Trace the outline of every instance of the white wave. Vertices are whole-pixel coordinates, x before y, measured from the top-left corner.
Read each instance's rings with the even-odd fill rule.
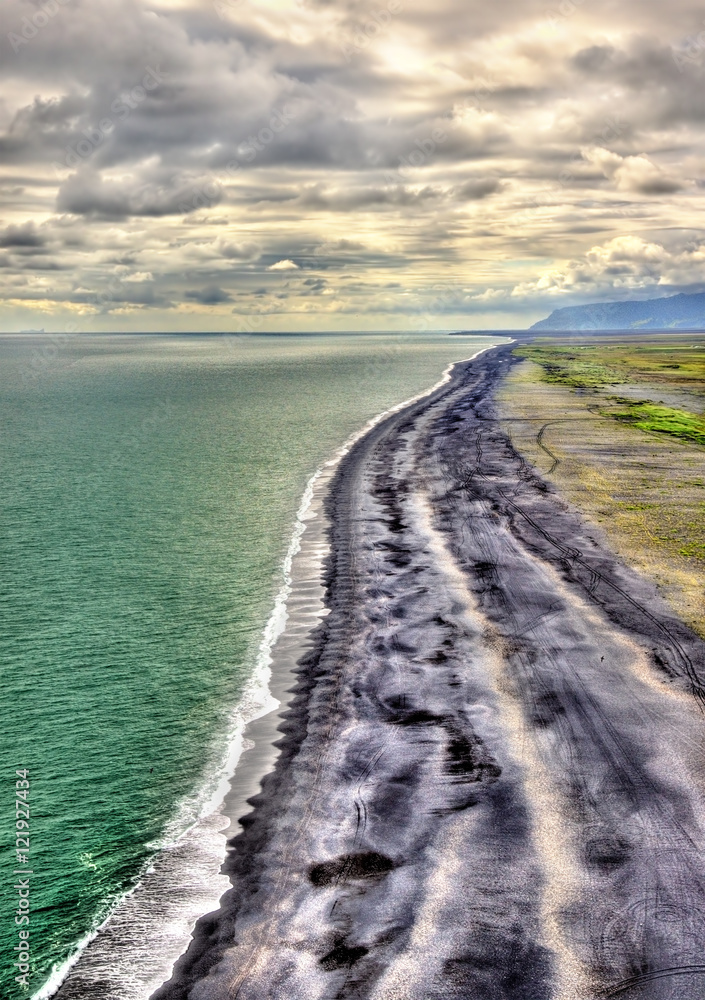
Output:
[[[77,942],[70,956],[53,967],[48,979],[30,1000],[50,1000],[85,953],[87,947],[115,922],[125,922],[132,932],[149,919],[141,895],[155,901],[157,894],[148,884],[161,893],[182,887],[174,879],[172,856],[190,881],[197,882],[201,890],[186,901],[178,913],[169,916],[156,949],[154,926],[135,936],[148,942],[147,954],[121,954],[119,962],[125,979],[120,984],[119,1000],[146,1000],[170,976],[173,965],[188,947],[195,924],[201,916],[218,908],[220,898],[230,886],[229,880],[218,872],[224,858],[225,830],[230,821],[221,812],[232,779],[243,752],[248,748],[244,733],[247,724],[279,708],[280,702],[271,694],[270,685],[274,646],[285,631],[288,618],[287,605],[292,592],[292,566],[300,549],[312,506],[321,488],[324,493],[335,469],[356,443],[386,418],[427,397],[449,382],[454,366],[473,360],[494,345],[490,345],[466,359],[449,364],[438,381],[428,389],[381,412],[348,437],[331,459],[323,463],[307,481],[282,567],[283,582],[263,632],[253,672],[233,713],[226,753],[217,772],[216,780],[199,799],[189,798],[182,803],[158,844],[146,845],[155,848],[155,855],[145,866],[136,884],[113,903],[98,919],[93,929]],[[159,964],[141,975],[135,972],[150,962]],[[320,573],[327,553],[326,548],[319,555]],[[139,912],[121,913],[138,906]]]

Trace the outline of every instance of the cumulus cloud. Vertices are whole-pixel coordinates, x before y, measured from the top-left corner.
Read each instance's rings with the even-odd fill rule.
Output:
[[[514,288],[512,294],[523,297],[535,293],[554,295],[577,294],[581,296],[608,292],[640,291],[662,286],[674,287],[697,285],[705,281],[705,244],[669,249],[662,244],[648,241],[636,236],[620,236],[602,245],[593,246],[582,258],[573,260],[563,267],[546,269],[535,281],[521,283]]]
[[[266,269],[272,271],[276,271],[299,270],[298,265],[290,259],[286,259],[275,262]]]
[[[144,180],[137,173],[118,179],[105,178],[95,171],[79,171],[60,185],[57,196],[57,211],[104,220],[124,219],[133,216],[157,217],[171,215],[184,215],[208,204],[213,205],[218,204],[222,197],[222,189],[210,179],[187,181],[178,177],[172,177],[164,182]]]
[[[602,148],[585,149],[582,154],[585,160],[597,166],[607,178],[613,181],[617,189],[645,194],[668,194],[680,190],[684,185],[674,178],[670,177],[644,154],[624,157],[612,151]]]
[[[229,260],[249,260],[256,259],[259,254],[259,246],[253,242],[247,242],[240,243],[224,238],[220,238],[213,242],[212,247],[219,256]]]
[[[32,220],[19,225],[10,225],[0,231],[0,247],[6,248],[13,247],[40,247],[44,246],[46,242],[46,238],[38,229]]]
[[[185,293],[185,298],[192,300],[204,305],[214,305],[232,300],[230,294],[216,286],[211,285],[197,290],[190,290]]]
[[[121,281],[137,283],[154,281],[154,278],[151,272],[133,272],[135,273],[128,274],[121,278]]]

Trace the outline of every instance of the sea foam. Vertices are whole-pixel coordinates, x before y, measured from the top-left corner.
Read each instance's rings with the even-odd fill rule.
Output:
[[[247,725],[279,709],[282,701],[272,695],[272,667],[276,660],[276,646],[293,623],[289,608],[297,574],[309,583],[305,601],[297,603],[298,635],[310,634],[326,612],[323,602],[323,564],[329,549],[325,541],[323,500],[339,463],[359,441],[382,421],[443,387],[450,380],[452,369],[463,361],[450,363],[434,386],[377,414],[348,438],[329,460],[323,463],[307,481],[282,567],[282,582],[260,642],[253,671],[230,720],[229,736],[220,766],[196,797],[185,797],[158,843],[150,845],[156,852],[143,869],[134,887],[107,906],[90,931],[79,941],[70,957],[52,969],[49,978],[31,1000],[48,1000],[60,990],[62,998],[79,1000],[84,990],[100,982],[102,1000],[147,1000],[171,975],[174,964],[187,948],[197,919],[217,909],[221,897],[230,887],[229,880],[221,871],[231,819],[224,811],[224,804],[243,755],[255,747],[245,736]],[[316,535],[307,546],[305,533],[314,521],[318,524]],[[277,755],[274,747],[265,758],[269,765],[258,777],[262,778]],[[316,577],[318,593],[311,594],[310,582]],[[271,728],[275,735],[278,719],[276,715]]]

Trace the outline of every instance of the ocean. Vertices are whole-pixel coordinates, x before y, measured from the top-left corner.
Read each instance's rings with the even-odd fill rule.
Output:
[[[137,975],[125,921],[111,924],[106,946],[124,1000],[145,998],[166,976],[175,956],[158,947],[161,923],[179,921],[187,929],[228,886],[217,870],[226,845],[216,811],[242,748],[243,722],[272,704],[266,689],[266,657],[277,596],[281,610],[287,555],[310,476],[375,415],[432,387],[447,366],[503,339],[418,332],[405,334],[1,336],[0,411],[2,469],[0,658],[3,682],[0,729],[3,848],[0,995],[49,998],[107,916],[129,906],[133,890],[166,864],[170,909],[154,904],[131,934],[152,940],[159,962]],[[18,939],[22,943],[30,991],[17,982]],[[204,844],[196,871],[191,844],[203,831]]]

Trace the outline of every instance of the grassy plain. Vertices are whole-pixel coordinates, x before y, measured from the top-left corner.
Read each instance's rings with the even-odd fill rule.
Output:
[[[705,363],[705,336],[626,334],[622,336],[571,337],[570,341],[542,339],[520,347],[514,353],[525,360],[508,375],[499,396],[502,417],[516,447],[587,517],[602,528],[615,552],[652,579],[677,613],[705,637]]]

